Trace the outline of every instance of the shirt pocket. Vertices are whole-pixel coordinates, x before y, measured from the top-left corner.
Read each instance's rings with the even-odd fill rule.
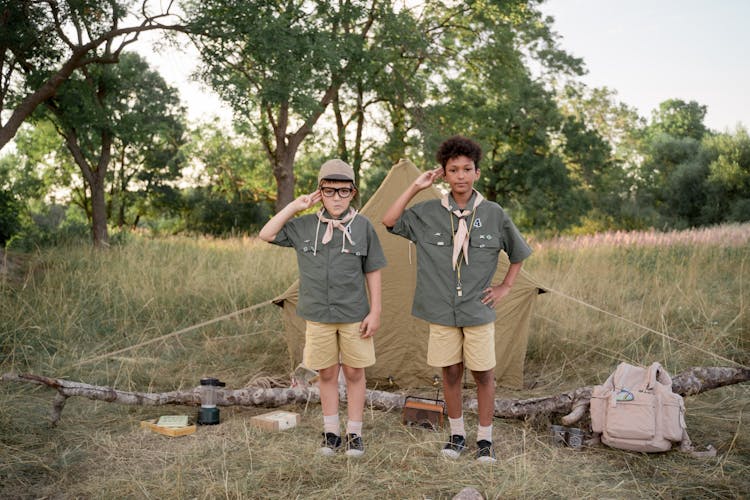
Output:
[[[470,264],[474,258],[478,261],[490,261],[496,259],[499,252],[502,246],[502,242],[499,233],[491,232],[477,232],[476,230],[471,232],[469,245],[471,249],[469,254]]]
[[[431,231],[425,236],[425,243],[435,247],[442,248],[452,248],[452,238],[450,233],[447,232]]]
[[[451,235],[449,231],[432,230],[427,233],[424,238],[421,247],[425,253],[426,259],[422,260],[418,259],[417,263],[420,268],[425,270],[429,273],[435,273],[451,270],[451,260],[453,244]]]
[[[363,266],[363,261],[367,258],[368,252],[367,245],[359,242],[353,245],[347,241],[340,254],[335,260],[341,265],[337,267],[336,272],[340,272],[345,275],[353,278],[361,275],[364,273]]]

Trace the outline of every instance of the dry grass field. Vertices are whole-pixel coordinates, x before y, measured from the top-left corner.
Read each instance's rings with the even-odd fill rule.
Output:
[[[499,460],[495,465],[477,464],[468,455],[452,462],[439,457],[444,433],[402,425],[399,413],[367,409],[363,431],[368,453],[359,459],[317,457],[322,414],[317,403],[283,408],[302,414],[301,426],[274,434],[251,427],[249,418],[269,410],[261,408],[221,408],[221,425],[199,428],[194,435],[171,438],[140,429],[139,421],[165,414],[197,412],[194,408],[125,406],[70,397],[57,427],[50,427],[48,417],[55,391],[38,386],[4,383],[0,385],[0,498],[450,498],[467,485],[478,489],[485,498],[744,498],[750,490],[749,384],[726,387],[686,398],[688,429],[695,445],[717,447],[717,457],[700,459],[678,452],[638,454],[596,446],[579,451],[551,446],[547,425],[558,422],[560,415],[541,415],[529,420],[495,419],[494,438]],[[226,381],[228,387],[241,388],[267,376],[287,381],[292,368],[281,333],[283,327],[278,308],[268,307],[92,363],[77,364],[258,303],[281,293],[297,276],[293,252],[248,239],[222,240],[177,238],[155,240],[136,236],[100,254],[85,246],[49,250],[23,256],[7,256],[0,278],[0,373],[28,372],[140,392],[193,388],[207,374]],[[602,382],[620,360],[640,364],[661,361],[673,375],[692,366],[750,365],[750,225],[717,228],[714,233],[678,233],[665,237],[645,234],[537,242],[525,268],[554,293],[540,295],[532,321],[523,391],[498,390],[498,397],[523,398],[550,394]],[[475,414],[466,414],[470,440],[476,427]]]

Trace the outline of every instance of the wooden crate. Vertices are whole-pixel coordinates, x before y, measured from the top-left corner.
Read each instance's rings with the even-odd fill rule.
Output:
[[[190,425],[183,427],[164,427],[156,425],[157,419],[152,419],[150,420],[145,420],[140,423],[141,427],[157,433],[173,437],[188,435],[195,433],[197,428],[195,424]]]
[[[442,427],[443,423],[443,416],[445,409],[445,403],[440,400],[432,400],[407,396],[404,405],[402,415],[402,423],[406,425],[415,425],[436,430]]]
[[[251,425],[265,430],[274,431],[284,430],[295,427],[300,423],[301,416],[297,413],[280,410],[252,417],[250,420]]]

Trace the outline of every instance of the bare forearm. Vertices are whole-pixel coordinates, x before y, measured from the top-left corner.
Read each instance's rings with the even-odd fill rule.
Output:
[[[507,285],[510,289],[512,287],[517,277],[521,270],[523,263],[523,261],[515,263],[511,263],[501,284]]]
[[[321,201],[322,197],[320,190],[317,190],[310,194],[302,195],[291,202],[269,220],[264,226],[259,233],[259,237],[263,240],[269,242],[273,242],[278,234],[287,222],[299,212],[309,209],[316,204]]]
[[[382,311],[382,306],[381,271],[377,270],[365,274],[365,276],[370,298],[370,312],[375,313],[379,315]]]
[[[424,172],[417,177],[414,181],[399,197],[391,206],[383,217],[382,222],[387,228],[392,228],[404,212],[408,204],[415,195],[421,191],[430,187],[434,181],[442,177],[443,173],[443,167],[438,167],[434,169]]]
[[[421,190],[412,184],[397,199],[389,208],[382,219],[382,223],[389,228],[393,227],[404,212],[411,199]]]
[[[296,210],[292,203],[290,203],[268,221],[259,232],[259,238],[266,242],[270,242],[274,241],[277,235],[288,221],[296,214]]]

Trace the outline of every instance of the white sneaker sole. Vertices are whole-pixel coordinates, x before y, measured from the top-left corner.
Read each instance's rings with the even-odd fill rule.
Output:
[[[493,463],[497,461],[497,459],[492,457],[484,456],[476,459],[477,462],[486,463]]]
[[[353,457],[361,457],[363,454],[364,456],[364,451],[360,450],[347,450],[345,453],[346,456]]]
[[[319,454],[325,456],[331,456],[335,455],[336,451],[332,449],[327,447],[321,447],[318,451]]]
[[[442,455],[446,457],[447,458],[454,459],[454,460],[459,458],[460,454],[461,453],[454,450],[448,449],[442,449],[441,451]]]

